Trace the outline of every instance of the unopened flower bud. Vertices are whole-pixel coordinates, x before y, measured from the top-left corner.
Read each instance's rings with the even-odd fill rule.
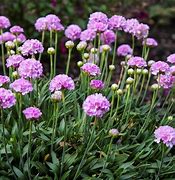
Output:
[[[97,53],[97,49],[95,48],[91,48],[91,52],[92,54],[96,54]]]
[[[123,94],[123,90],[121,89],[119,89],[115,92],[119,95],[122,95]]]
[[[55,91],[51,96],[51,101],[55,103],[56,102],[57,102],[61,101],[62,97],[62,92],[60,91]]]
[[[111,71],[115,70],[115,66],[113,65],[109,65],[109,70]]]
[[[12,72],[12,77],[15,79],[19,78],[18,77],[18,73],[19,72],[16,71]]]
[[[13,42],[18,45],[21,43],[19,39],[14,39]]]
[[[127,84],[132,84],[134,81],[135,80],[131,77],[128,77],[126,81]]]
[[[167,120],[168,119],[170,121],[174,120],[173,119],[173,116],[168,116]]]
[[[141,74],[142,73],[142,69],[137,68],[136,71],[137,74]]]
[[[109,45],[106,44],[101,46],[102,51],[107,52],[111,50],[109,49],[111,49]]]
[[[117,90],[119,86],[117,84],[113,84],[112,83],[111,88],[113,91]]]
[[[5,43],[5,47],[8,49],[12,49],[16,46],[15,45],[12,41],[8,41]]]
[[[121,66],[125,66],[126,65],[125,61],[121,61]]]
[[[17,50],[19,52],[21,52],[21,47],[18,47]]]
[[[77,50],[79,51],[83,51],[87,46],[87,42],[86,41],[82,41],[78,43],[80,44],[77,45]]]
[[[149,68],[151,65],[155,63],[155,61],[153,60],[149,60],[148,63]]]
[[[128,68],[128,73],[129,75],[133,75],[134,73],[134,71],[131,67],[129,70]]]
[[[83,66],[83,62],[82,61],[78,61],[77,64],[78,68],[79,67]]]
[[[155,85],[154,83],[151,87],[152,90],[156,90],[159,89],[159,85],[155,83]]]
[[[109,135],[113,137],[115,137],[119,135],[119,131],[116,129],[110,129],[109,131]]]
[[[127,84],[126,86],[126,90],[128,90],[130,88],[130,84]]]
[[[142,72],[143,75],[147,75],[148,74],[148,70],[147,69],[143,69]]]
[[[15,54],[15,51],[14,50],[10,50],[10,54],[13,55]]]
[[[87,59],[85,60],[89,59],[89,53],[84,53],[83,55],[84,59]]]
[[[71,49],[74,47],[74,42],[69,40],[69,42],[68,40],[65,44],[66,48]]]
[[[126,60],[128,60],[133,56],[131,55],[127,55],[126,58]]]
[[[55,49],[53,47],[49,47],[47,51],[48,54],[53,55],[55,54]]]

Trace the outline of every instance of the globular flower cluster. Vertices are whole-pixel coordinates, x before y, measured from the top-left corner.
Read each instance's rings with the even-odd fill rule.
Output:
[[[117,55],[119,56],[123,56],[124,57],[128,55],[131,55],[133,52],[132,47],[131,49],[130,45],[126,44],[124,44],[120,45],[117,49]]]
[[[91,80],[90,85],[91,88],[96,90],[100,90],[104,88],[104,84],[103,81],[99,80]]]
[[[60,90],[64,90],[65,89],[69,90],[73,90],[75,89],[75,85],[74,82],[71,77],[68,76],[64,74],[61,74],[56,76],[51,80],[49,88],[49,90],[52,92]]]
[[[80,36],[80,40],[83,41],[93,41],[94,40],[96,36],[96,32],[92,29],[87,29],[83,31],[82,31]]]
[[[153,38],[146,38],[142,43],[143,46],[144,44],[149,47],[154,47],[158,46],[158,45],[157,41]]]
[[[101,94],[96,93],[96,94],[89,95],[85,100],[83,104],[83,109],[86,114],[91,117],[95,116],[96,117],[102,117],[105,113],[109,111],[110,107],[110,103],[107,99],[106,97],[105,97]]]
[[[47,29],[47,19],[45,17],[41,17],[37,19],[35,23],[35,29],[40,32],[42,31],[46,31]]]
[[[25,60],[24,59],[21,55],[16,54],[16,55],[9,56],[6,61],[6,65],[8,68],[11,67],[18,68],[20,63]]]
[[[16,38],[15,35],[11,34],[13,33],[8,32],[4,32],[1,36],[0,34],[0,44],[4,43],[8,41],[12,41]]]
[[[174,77],[175,75],[175,65],[173,66],[171,66],[170,68],[170,72]]]
[[[175,76],[174,76],[167,74],[162,75],[161,73],[159,80],[158,81],[160,86],[164,88],[164,89],[168,89],[172,87],[173,87],[173,86],[175,83]]]
[[[29,82],[29,81],[22,78],[19,79],[15,80],[14,82],[10,84],[10,88],[16,92],[17,93],[22,93],[20,94],[24,95],[34,90],[33,89],[31,82]]]
[[[25,78],[34,78],[32,79],[40,78],[42,76],[43,72],[43,68],[42,64],[38,61],[34,59],[27,59],[23,61],[22,61],[19,66],[18,71],[18,72],[20,76],[20,77]]]
[[[65,32],[65,36],[69,39],[73,41],[79,39],[81,34],[81,29],[78,25],[72,24],[73,25],[69,25],[66,29]]]
[[[14,94],[10,91],[12,90],[3,89],[5,88],[0,88],[0,108],[7,109],[5,108],[9,108],[15,105],[16,101]]]
[[[109,29],[116,30],[114,31],[121,30],[125,29],[126,24],[126,20],[123,16],[117,15],[112,16],[110,19],[109,17],[109,22],[108,23]]]
[[[11,26],[10,22],[8,18],[4,16],[0,16],[0,29],[4,29],[10,27]]]
[[[101,74],[100,68],[96,65],[92,63],[85,63],[81,68],[81,70],[91,76],[97,76]]]
[[[22,45],[20,49],[22,54],[22,55],[26,56],[33,55],[38,53],[42,53],[44,50],[42,43],[36,39],[28,39],[30,40],[26,40],[23,45]]]
[[[109,45],[115,41],[116,37],[115,33],[111,30],[108,30],[104,31],[101,35],[101,39],[104,44],[108,44]]]
[[[175,64],[175,54],[172,54],[167,57],[167,62],[172,63],[170,64]]]
[[[150,69],[152,74],[155,75],[162,73],[166,73],[169,72],[170,68],[168,64],[166,62],[160,61],[158,61],[152,64]]]
[[[127,64],[132,67],[142,68],[147,66],[146,62],[143,58],[136,56],[135,57],[131,57],[128,61]]]
[[[163,144],[164,144],[168,147],[172,148],[175,144],[175,129],[170,126],[166,125],[167,126],[161,126],[155,130],[154,134],[155,138],[155,142],[160,143],[162,140]]]
[[[10,82],[10,78],[7,76],[0,75],[0,87],[4,85],[5,84],[9,83]]]
[[[23,113],[26,119],[29,120],[38,120],[42,115],[42,113],[39,108],[33,107],[30,107],[26,108],[24,111],[23,109]]]
[[[14,26],[10,28],[10,32],[13,34],[17,35],[24,32],[24,29],[22,27],[18,26]]]

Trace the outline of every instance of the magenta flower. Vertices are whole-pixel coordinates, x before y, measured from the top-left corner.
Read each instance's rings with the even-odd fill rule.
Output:
[[[142,45],[144,45],[144,44],[149,47],[154,47],[158,46],[158,45],[157,41],[153,38],[145,38],[147,39],[143,40]]]
[[[173,75],[175,75],[175,65],[173,66],[171,66],[170,69],[170,73]]]
[[[104,44],[108,44],[109,45],[115,41],[116,37],[115,33],[111,30],[108,30],[104,31],[101,35],[101,39]]]
[[[97,76],[101,74],[100,69],[98,66],[92,63],[85,63],[81,68],[81,70],[91,76]]]
[[[7,109],[5,108],[9,108],[15,105],[16,101],[14,94],[10,91],[12,90],[3,89],[5,88],[0,88],[0,108]]]
[[[90,86],[91,88],[96,90],[100,90],[104,88],[104,84],[103,81],[99,80],[91,80],[90,82]]]
[[[4,43],[8,41],[12,41],[16,38],[14,34],[13,36],[13,34],[9,32],[6,32],[1,35],[0,36],[0,44]]]
[[[173,54],[172,54],[167,57],[167,61],[173,64],[175,64],[175,53]]]
[[[170,68],[169,65],[165,62],[162,61],[158,61],[152,64],[150,69],[152,74],[155,75],[156,75],[160,73],[165,73],[169,72]]]
[[[155,138],[155,142],[160,143],[162,140],[163,144],[164,144],[168,147],[172,148],[174,146],[175,142],[175,129],[170,126],[166,125],[167,126],[161,126],[155,130],[154,134]]]
[[[149,31],[149,26],[145,24],[141,23],[135,27],[135,31],[134,34],[137,38],[138,39],[144,39],[148,37]]]
[[[26,60],[21,62],[18,69],[18,74],[19,72],[20,77],[25,78],[34,78],[32,79],[40,78],[42,76],[43,72],[43,68],[42,64],[38,61],[34,59],[26,59]]]
[[[135,57],[131,57],[128,61],[127,64],[132,67],[142,68],[147,66],[146,62],[143,58],[136,56]]]
[[[47,21],[46,17],[41,17],[37,19],[35,23],[35,29],[39,32],[48,30],[47,29]]]
[[[17,93],[22,93],[20,94],[24,95],[34,90],[33,89],[31,82],[29,82],[29,81],[22,78],[19,79],[15,80],[14,82],[10,84],[10,88],[16,92]]]
[[[74,82],[71,77],[68,76],[64,74],[61,74],[56,76],[51,80],[50,84],[49,89],[51,92],[61,90],[67,89],[68,90],[73,90],[75,89],[75,85]]]
[[[82,31],[80,36],[80,40],[83,41],[93,41],[95,39],[96,35],[96,34],[95,30],[91,29],[87,29],[83,31]]]
[[[10,28],[10,32],[13,34],[17,35],[24,32],[24,29],[22,27],[18,26],[14,26]]]
[[[135,34],[135,31],[138,25],[139,25],[139,21],[136,19],[133,18],[131,19],[126,20],[126,25],[125,23],[124,31],[133,35]]]
[[[23,113],[26,119],[29,120],[37,120],[41,117],[42,113],[39,108],[33,107],[30,107],[26,108],[24,111],[23,109]]]
[[[6,65],[8,68],[11,67],[18,68],[20,63],[25,60],[24,59],[21,55],[16,54],[16,55],[9,56],[7,60],[6,61]]]
[[[107,99],[107,98],[102,95],[102,94],[94,93],[96,94],[89,95],[85,100],[83,104],[83,109],[86,114],[91,117],[95,116],[96,117],[102,117],[105,113],[109,111],[110,107],[110,103]]]
[[[124,57],[128,55],[131,55],[133,52],[132,48],[127,44],[123,44],[119,46],[117,50],[117,55],[119,56],[123,56]]]
[[[109,17],[109,22],[108,23],[109,29],[117,31],[118,30],[123,30],[125,28],[126,24],[126,20],[123,16],[117,15],[112,16],[110,19]]]
[[[10,27],[11,26],[10,22],[8,18],[4,16],[0,16],[0,29],[4,29]]]
[[[77,25],[71,24],[73,25],[69,25],[66,29],[65,32],[65,36],[71,40],[73,41],[79,39],[81,34],[81,28]]]
[[[4,85],[5,84],[10,82],[10,78],[7,76],[0,75],[0,87]]]
[[[158,80],[161,87],[163,87],[165,89],[170,89],[172,86],[173,88],[173,86],[175,83],[175,77],[171,75],[166,74],[164,75],[161,74],[159,80]]]
[[[25,35],[21,33],[22,34],[20,34],[16,37],[17,41],[21,42],[22,44],[25,40],[26,42],[26,36]]]
[[[23,45],[21,47],[21,51],[22,55],[26,56],[35,54],[40,53],[42,53],[44,50],[42,43],[36,39],[31,39],[26,41],[25,41]]]

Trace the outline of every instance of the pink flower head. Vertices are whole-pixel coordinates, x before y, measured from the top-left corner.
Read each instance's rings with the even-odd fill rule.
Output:
[[[99,80],[91,80],[90,85],[91,88],[93,89],[100,90],[104,88],[104,85],[103,81]]]
[[[95,116],[98,117],[102,117],[105,113],[109,111],[110,107],[110,103],[107,99],[107,98],[102,95],[102,94],[94,93],[96,94],[89,95],[85,100],[83,104],[83,109],[86,114],[91,117]]]
[[[10,88],[15,91],[15,92],[20,93],[23,95],[24,95],[34,90],[33,89],[31,82],[29,82],[29,81],[22,78],[19,79],[15,80],[14,82],[10,84]]]
[[[128,55],[131,55],[133,52],[132,48],[127,44],[123,44],[119,46],[117,50],[117,55],[120,56],[124,56],[124,57]]]
[[[80,36],[80,40],[83,41],[93,41],[95,39],[96,35],[96,31],[92,29],[87,29],[83,31],[82,31]]]
[[[51,80],[50,84],[49,89],[51,92],[60,90],[65,89],[69,90],[73,90],[75,89],[75,85],[74,82],[71,77],[68,76],[64,74],[61,74],[56,76]]]
[[[37,120],[41,117],[42,113],[39,108],[33,107],[30,107],[26,108],[24,111],[23,109],[23,113],[26,119],[29,120]]]
[[[127,64],[132,67],[142,68],[147,66],[146,62],[143,58],[136,56],[135,57],[131,57],[128,61]]]
[[[126,20],[123,16],[117,15],[112,16],[110,19],[109,17],[109,22],[108,23],[109,29],[117,31],[118,30],[123,30],[121,29],[125,28],[126,24]]]
[[[14,94],[10,91],[12,90],[3,89],[5,88],[0,88],[0,108],[7,109],[5,108],[9,108],[15,105],[16,101]]]
[[[24,59],[21,55],[16,54],[16,55],[9,56],[7,60],[6,61],[6,65],[8,68],[11,67],[18,68],[20,63],[25,60]]]
[[[162,61],[158,61],[152,64],[150,69],[152,74],[155,75],[156,75],[160,73],[165,73],[169,72],[170,68],[169,65],[165,62]]]
[[[18,26],[14,26],[10,28],[10,32],[13,34],[17,35],[24,32],[24,29],[22,27]]]
[[[10,22],[8,18],[4,16],[0,16],[0,29],[4,29],[10,27],[11,26]]]
[[[155,142],[160,143],[162,140],[163,144],[164,144],[168,147],[172,148],[174,146],[175,142],[175,129],[170,126],[166,125],[167,126],[161,126],[155,130],[154,134],[155,138]]]
[[[108,19],[106,15],[107,14],[105,14],[101,12],[94,12],[96,13],[92,13],[90,16],[89,20],[88,25],[87,24],[88,29],[93,29],[98,32],[105,32],[103,31],[107,30],[108,26]]]
[[[13,36],[13,34],[9,32],[6,32],[1,35],[0,36],[0,44],[4,43],[8,41],[12,41],[16,38],[14,34]]]
[[[42,53],[44,50],[42,43],[36,39],[31,39],[26,41],[25,41],[23,45],[21,47],[21,51],[22,55],[26,56],[35,54],[40,53]]]
[[[37,19],[35,23],[35,29],[39,32],[48,30],[47,29],[47,21],[46,17],[41,17]]]
[[[81,34],[81,28],[77,25],[71,24],[73,25],[69,25],[66,29],[65,32],[65,36],[73,41],[79,39]]]
[[[81,70],[91,76],[97,76],[101,74],[100,69],[98,66],[92,63],[85,63],[81,68]]]
[[[108,30],[104,31],[101,35],[101,40],[102,40],[104,44],[108,44],[109,45],[115,41],[116,37],[115,33],[111,30]]]
[[[143,40],[142,45],[144,45],[144,44],[149,47],[154,47],[158,46],[158,45],[157,41],[153,38],[145,38],[147,39]]]
[[[42,64],[38,61],[34,59],[26,59],[26,60],[21,62],[18,69],[18,74],[19,72],[20,77],[25,78],[34,78],[32,79],[40,78],[42,76],[43,72],[43,68]]]
[[[10,82],[10,78],[7,76],[0,75],[0,87],[4,85],[5,84]]]
[[[170,69],[170,73],[175,76],[175,65],[173,66],[171,66]]]
[[[164,88],[165,89],[170,89],[172,86],[173,88],[173,86],[175,83],[175,77],[171,75],[166,74],[164,75],[161,74],[160,77],[159,82],[160,86]]]
[[[149,26],[145,24],[141,23],[135,27],[135,31],[134,34],[137,38],[138,39],[143,39],[148,37],[149,31]]]
[[[175,53],[173,54],[172,54],[167,57],[167,61],[173,64],[175,64]]]
[[[50,14],[46,16],[47,26],[48,30],[51,31],[60,31],[64,30],[64,29],[63,25],[62,25],[60,20],[57,16],[53,14]]]
[[[135,33],[135,31],[138,25],[139,25],[139,21],[136,19],[133,18],[131,19],[126,20],[126,23],[124,29],[125,32],[129,33],[134,35]]]
[[[21,33],[21,34],[18,35],[16,39],[18,39],[16,40],[22,43],[25,41],[26,41],[26,36],[25,35]]]

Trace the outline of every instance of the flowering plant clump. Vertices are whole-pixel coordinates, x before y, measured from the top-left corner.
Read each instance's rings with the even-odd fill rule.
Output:
[[[150,26],[142,23],[135,19],[128,19],[120,15],[107,16],[104,12],[94,12],[89,17],[85,30],[77,24],[66,26],[65,30],[60,18],[55,14],[49,14],[39,18],[34,22],[35,31],[27,40],[25,36],[25,29],[17,25],[11,27],[10,19],[0,15],[0,59],[2,67],[0,78],[0,144],[1,159],[0,164],[0,178],[5,179],[58,179],[62,180],[95,179],[103,180],[114,179],[174,179],[175,160],[174,156],[175,136],[175,109],[175,53],[170,55],[161,61],[157,61],[156,56],[152,56],[152,49],[158,47],[158,42],[153,38],[149,37]],[[61,51],[57,48],[64,46],[60,40],[61,34],[66,41],[65,44],[67,60],[60,58]],[[77,66],[70,66],[72,58],[77,58]],[[36,33],[41,34],[41,40],[33,39]],[[139,44],[141,51],[134,52]],[[60,64],[63,69],[57,69]],[[48,63],[43,64],[45,59]]]

